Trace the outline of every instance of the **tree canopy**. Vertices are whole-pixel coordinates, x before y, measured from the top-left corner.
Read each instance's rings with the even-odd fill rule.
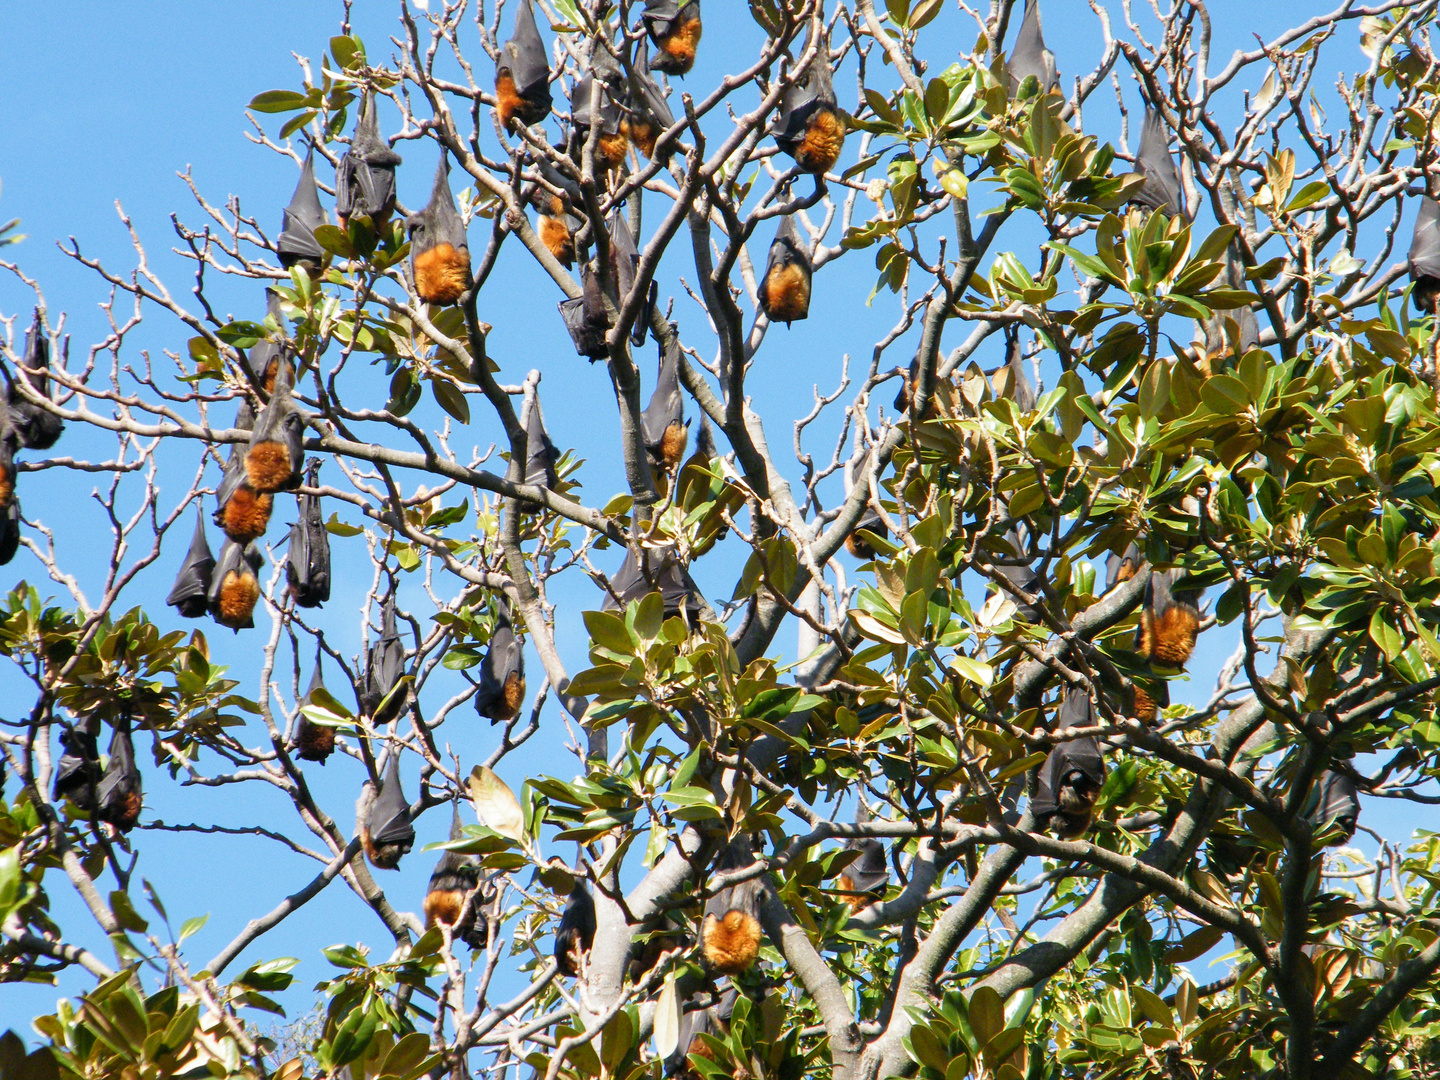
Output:
[[[131,266],[62,245],[96,281],[107,332],[82,345],[59,299],[27,271],[16,222],[0,226],[0,268],[32,296],[1,316],[5,399],[0,414],[0,644],[12,706],[0,727],[0,983],[57,982],[69,996],[0,1039],[5,1078],[434,1077],[801,1080],[1437,1076],[1440,841],[1427,826],[1440,766],[1440,412],[1440,64],[1431,45],[1435,0],[1349,1],[1223,58],[1206,3],[1067,7],[1053,1],[840,0],[400,0],[391,40],[361,40],[347,4],[322,56],[247,101],[257,163],[298,179],[284,210],[204,193],[172,225],[189,280],[166,280],[130,218]],[[252,852],[205,885],[215,907],[172,920],[150,849],[175,837]],[[353,896],[321,943],[326,978],[308,988],[273,944],[312,900]],[[1067,37],[1085,30],[1086,68],[1062,72],[1045,36],[1063,12]],[[781,367],[814,386],[806,401],[754,389]],[[157,356],[140,342],[158,323],[170,345]],[[546,425],[562,402],[584,432]],[[90,537],[73,559],[57,531]]]

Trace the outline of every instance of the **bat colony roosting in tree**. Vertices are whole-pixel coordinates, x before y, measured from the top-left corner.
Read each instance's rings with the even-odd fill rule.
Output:
[[[30,721],[46,751],[0,734],[35,801],[38,843],[95,910],[105,859],[125,892],[135,867],[115,861],[149,828],[135,738],[154,746],[153,766],[200,790],[262,777],[300,810],[323,870],[193,975],[173,947],[151,942],[196,1015],[137,1038],[90,1001],[64,1054],[129,1040],[149,1054],[199,1015],[256,1077],[267,1051],[235,1018],[270,986],[259,964],[221,994],[220,973],[258,938],[338,877],[395,936],[393,957],[342,954],[310,1056],[323,1077],[468,1076],[472,1053],[494,1054],[486,1074],[834,1080],[1354,1075],[1366,1046],[1419,1046],[1381,1027],[1425,1012],[1440,963],[1433,867],[1394,849],[1360,863],[1361,795],[1427,802],[1438,676],[1440,426],[1414,433],[1440,391],[1440,182],[1427,97],[1416,90],[1387,142],[1347,163],[1329,135],[1311,135],[1314,168],[1256,126],[1272,109],[1322,128],[1303,102],[1324,35],[1363,16],[1365,49],[1405,59],[1340,92],[1353,119],[1376,86],[1440,83],[1407,18],[1433,17],[1418,1],[1341,11],[1213,76],[1208,12],[1187,0],[1168,15],[1160,45],[1119,44],[1103,18],[1105,62],[1066,91],[1035,0],[994,0],[974,56],[920,64],[914,49],[945,4],[753,0],[722,16],[755,18],[767,44],[713,95],[670,85],[710,63],[699,0],[513,1],[479,14],[494,74],[435,74],[434,51],[458,38],[463,5],[405,5],[400,74],[373,65],[346,23],[315,86],[257,96],[256,110],[301,113],[281,134],[306,136],[299,179],[272,243],[237,212],[233,231],[279,260],[244,264],[265,285],[262,323],[191,317],[190,396],[141,409],[67,371],[68,340],[37,306],[20,355],[0,366],[0,565],[22,544],[17,468],[61,439],[64,418],[205,451],[194,486],[169,517],[147,506],[157,535],[190,536],[165,602],[180,617],[249,632],[270,613],[260,703],[241,698],[201,635],[157,634],[147,620],[79,606],[59,644],[41,645],[63,614],[16,600],[0,648],[30,652],[45,699]],[[566,330],[565,379],[608,378],[618,407],[625,492],[596,510],[581,503],[577,463],[547,431],[537,383],[486,350],[485,288],[503,245],[522,247],[562,293],[557,313],[527,291],[523,317]],[[809,356],[836,258],[866,246],[903,313],[882,344],[793,426],[802,484],[785,479],[745,379],[776,348]],[[0,976],[23,955],[113,978],[109,965],[4,907],[45,875],[11,884],[0,828]],[[542,759],[518,799],[492,771],[537,730],[552,694],[585,766],[568,784]],[[370,870],[398,870],[445,802],[452,813],[417,913],[397,910]],[[1239,70],[1273,64],[1242,149],[1205,111]],[[1408,205],[1417,212],[1406,262],[1383,280],[1358,257],[1359,224],[1388,199],[1387,253]],[[594,581],[583,620],[590,667],[567,672],[556,642],[563,570]],[[1081,103],[1112,83],[1136,150],[1121,155],[1081,128]],[[398,201],[396,145],[430,139],[440,153],[421,209]],[[736,588],[713,606],[691,569],[728,537],[746,555]],[[311,614],[364,593],[359,655],[347,661]],[[359,762],[353,836],[320,807],[310,786]],[[338,376],[368,352],[384,361],[387,404],[342,402]],[[1046,229],[1040,270],[990,245],[1021,210]],[[1187,689],[1221,625],[1240,643],[1203,707]],[[455,452],[479,401],[495,410],[495,459]],[[659,259],[677,236],[696,256],[680,295],[661,294]],[[486,995],[505,949],[534,983],[509,1006]],[[830,456],[811,454],[817,417],[851,391]],[[1230,975],[1199,989],[1180,966],[1227,949]],[[231,709],[262,716],[270,742],[252,755],[235,732]],[[356,550],[363,531],[374,572],[366,592],[338,572]],[[289,526],[282,588],[264,572],[278,520]],[[425,383],[448,418],[438,433],[411,419]],[[498,750],[468,774],[447,738],[465,749],[498,736]],[[793,664],[768,655],[785,621],[799,625]],[[579,848],[574,862],[543,853],[546,828]],[[275,718],[289,649],[294,708]],[[1130,65],[1142,102],[1128,109],[1117,72]],[[138,645],[169,652],[172,689]],[[917,351],[898,365],[884,350],[908,334]],[[969,202],[981,182],[999,194],[982,216]],[[434,600],[434,617],[406,607],[401,589]],[[99,423],[86,400],[114,403],[118,420]],[[105,933],[138,932],[122,904]],[[1389,302],[1407,272],[1414,312]],[[43,539],[23,542],[65,582]],[[238,771],[212,780],[203,749]],[[682,328],[720,341],[708,359]],[[195,259],[222,262],[182,227]],[[438,709],[436,675],[460,672]]]

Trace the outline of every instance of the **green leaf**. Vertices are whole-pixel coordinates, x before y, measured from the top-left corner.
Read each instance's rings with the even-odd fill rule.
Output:
[[[204,927],[208,921],[209,913],[192,917],[184,921],[179,932],[177,944],[184,941]]]
[[[258,112],[269,113],[283,113],[305,108],[309,102],[307,95],[290,90],[272,90],[256,95],[249,103],[248,108]]]
[[[430,381],[433,396],[444,411],[460,423],[469,425],[470,421],[470,411],[465,396],[452,384],[446,380],[433,377]]]

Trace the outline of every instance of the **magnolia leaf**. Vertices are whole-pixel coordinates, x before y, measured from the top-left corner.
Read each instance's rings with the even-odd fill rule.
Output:
[[[496,832],[517,842],[523,843],[525,839],[523,811],[513,791],[487,766],[477,766],[472,772],[469,785],[472,800],[478,815],[485,824]]]
[[[673,970],[666,977],[658,998],[653,1021],[657,1057],[663,1060],[669,1058],[679,1046],[680,1009]]]

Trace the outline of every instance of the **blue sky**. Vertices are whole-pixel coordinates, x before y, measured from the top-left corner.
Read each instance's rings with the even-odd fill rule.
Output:
[[[113,205],[118,199],[146,245],[153,268],[187,301],[193,266],[169,253],[176,242],[169,214],[196,225],[201,214],[176,174],[188,168],[212,204],[234,195],[273,232],[296,181],[292,165],[246,139],[245,103],[257,92],[300,85],[292,50],[316,62],[338,28],[340,4],[247,1],[233,4],[9,3],[0,8],[0,39],[9,44],[0,138],[0,221],[19,216],[28,241],[1,253],[43,284],[53,317],[64,309],[76,338],[72,360],[103,335],[104,288],[95,275],[58,251],[55,243],[74,235],[85,252],[126,273],[134,257]],[[481,316],[496,325],[489,346],[512,383],[532,366],[546,373],[540,389],[552,435],[587,459],[584,500],[601,506],[623,483],[611,455],[614,409],[605,373],[575,358],[554,310],[558,292],[512,244],[481,300]],[[144,833],[140,874],[155,882],[175,921],[209,911],[211,922],[194,940],[191,956],[208,958],[243,925],[314,874],[311,867],[259,837],[219,839]],[[810,321],[775,331],[755,366],[751,387],[774,448],[790,443],[790,419],[809,410],[813,385],[832,391],[842,353],[863,368],[874,342],[895,317],[889,296],[863,307],[875,271],[863,252],[826,271]],[[336,885],[267,938],[259,955],[303,956],[299,985],[306,988],[326,970],[317,949],[333,942],[363,940],[385,953],[387,936],[349,891]],[[97,482],[88,474],[52,472],[20,478],[25,512],[54,524],[76,515],[87,524],[61,532],[62,560],[93,588],[98,518],[74,506]],[[294,816],[279,795],[255,785],[223,796],[151,782],[147,817],[234,823],[257,817],[289,829]],[[699,65],[684,87],[696,95],[729,67],[752,55],[757,35],[739,0],[716,0]],[[1219,56],[1331,4],[1256,5],[1212,4]],[[1083,4],[1051,0],[1044,9],[1048,37],[1063,73],[1079,72],[1099,51],[1093,17]],[[500,770],[517,789],[528,770],[570,776],[574,763],[556,756],[561,730],[552,701],[541,736]],[[353,576],[339,580],[321,623],[350,653],[357,649],[364,584]],[[361,776],[356,763],[338,759],[315,773],[319,795],[345,829]],[[253,683],[266,627],[236,637],[206,625],[214,657]],[[126,350],[131,363],[147,348],[159,366],[165,349],[183,352],[188,334],[174,321],[153,311]],[[397,6],[375,2],[358,5],[355,26],[373,58],[387,54]],[[435,167],[431,145],[408,144],[399,182],[402,203],[422,204]],[[399,906],[417,908],[433,858],[414,854],[399,874],[379,875]],[[78,985],[68,978],[60,988],[0,988],[0,1015],[15,1019],[52,1006],[56,994]],[[676,294],[676,316],[688,339],[710,348],[698,309],[678,289],[675,275],[695,276],[673,255],[661,290]],[[263,314],[263,295],[255,283],[219,282],[212,295],[217,309],[247,319]],[[467,762],[483,758],[495,743],[487,724],[467,715],[443,731]],[[159,601],[188,541],[188,526],[134,594]],[[724,599],[740,560],[734,546],[696,574],[712,599]],[[12,277],[0,274],[0,313],[27,324],[30,300]],[[1204,698],[1210,678],[1200,676],[1229,651],[1228,634],[1204,642],[1191,697]],[[70,431],[57,453],[107,456],[112,444],[90,432]],[[571,617],[557,629],[571,671],[584,665],[584,629]],[[37,563],[26,552],[0,571],[0,588],[37,578]],[[1113,99],[1106,91],[1087,114],[1087,125],[1114,139]],[[51,897],[62,923],[87,918],[56,882]],[[498,425],[484,417],[469,434],[482,448],[499,435]],[[599,595],[581,581],[560,596],[591,607]],[[441,810],[424,819],[420,844],[441,838]],[[157,605],[151,615],[166,628],[181,623]],[[193,451],[177,465],[177,481],[195,464]],[[647,379],[653,371],[652,345],[640,360]],[[843,102],[854,96],[853,83],[839,82]],[[396,116],[382,112],[382,129],[393,132]],[[283,525],[270,534],[283,554]],[[416,583],[406,582],[407,595],[421,600]],[[534,311],[534,320],[506,316]]]

